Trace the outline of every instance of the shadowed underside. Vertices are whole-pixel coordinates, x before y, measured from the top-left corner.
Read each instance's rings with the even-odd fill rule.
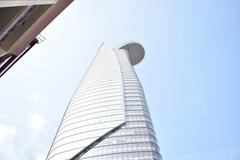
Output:
[[[134,42],[128,42],[130,43],[126,43],[120,46],[119,46],[117,50],[122,49],[123,49],[127,50],[129,55],[129,59],[132,65],[135,65],[139,63],[144,57],[145,53],[144,49],[141,44]]]

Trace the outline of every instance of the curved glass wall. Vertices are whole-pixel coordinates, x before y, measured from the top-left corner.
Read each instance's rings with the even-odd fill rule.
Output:
[[[115,52],[104,43],[99,50],[94,60],[90,66],[83,80],[74,95],[66,111],[48,155],[48,160],[65,160],[69,159],[82,160],[161,160],[161,157],[150,115],[147,105],[142,87],[129,59],[129,52],[124,49],[120,49]]]

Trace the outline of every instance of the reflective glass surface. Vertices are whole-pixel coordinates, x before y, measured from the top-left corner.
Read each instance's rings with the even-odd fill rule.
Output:
[[[97,141],[98,143],[90,148],[87,152],[76,159],[81,160],[161,160],[161,157],[151,118],[145,98],[143,89],[129,60],[128,52],[125,50],[118,50],[117,53],[107,46],[103,45],[99,50],[95,58],[75,93],[65,113],[49,153],[47,160],[64,160],[72,158],[75,155],[79,153],[90,144]],[[113,133],[99,142],[98,138],[107,133],[124,122],[124,125]]]

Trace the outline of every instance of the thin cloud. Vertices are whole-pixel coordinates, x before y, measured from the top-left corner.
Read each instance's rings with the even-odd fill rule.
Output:
[[[43,116],[37,113],[32,113],[28,115],[28,119],[29,127],[36,131],[40,131],[46,124],[47,121],[46,120]]]
[[[17,129],[13,126],[8,124],[7,121],[7,116],[2,113],[0,113],[0,143],[6,140],[7,139],[12,138],[12,136],[15,136],[17,131]]]
[[[40,92],[37,93],[35,93],[35,94],[28,97],[29,100],[33,103],[42,103],[47,101],[47,96],[44,96],[46,95]]]
[[[41,153],[36,153],[36,154],[35,156],[36,160],[45,160],[46,158],[46,153],[40,152]]]
[[[202,105],[202,98],[199,96],[195,96],[193,97],[186,102],[186,106],[190,108],[194,108],[198,107]]]
[[[2,141],[12,136],[16,135],[16,128],[15,127],[3,124],[0,124],[0,140]]]
[[[17,128],[13,126],[8,124],[7,121],[7,116],[1,113],[0,114],[0,159],[13,160],[18,160],[22,159],[19,157],[21,157],[18,153],[18,151],[15,146],[14,143],[14,139],[16,138],[17,134]]]
[[[22,160],[22,158],[20,154],[19,153],[19,148],[15,148],[17,147],[11,143],[5,143],[5,145],[0,145],[0,159],[3,160]]]
[[[1,122],[2,120],[6,120],[7,118],[7,116],[0,112],[0,118]]]

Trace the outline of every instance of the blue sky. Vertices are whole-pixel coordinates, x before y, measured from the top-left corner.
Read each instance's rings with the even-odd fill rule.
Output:
[[[113,48],[127,41],[136,41],[142,44],[146,51],[145,59],[135,67],[137,73],[145,91],[162,155],[165,160],[239,160],[240,154],[240,83],[240,51],[240,1],[234,0],[197,0],[193,1],[187,0],[124,0],[118,1],[100,0],[76,0],[56,19],[41,33],[48,39],[35,47],[0,79],[0,159],[9,160],[43,160],[49,148],[63,113],[73,93],[101,43],[105,42],[112,46]]]

